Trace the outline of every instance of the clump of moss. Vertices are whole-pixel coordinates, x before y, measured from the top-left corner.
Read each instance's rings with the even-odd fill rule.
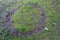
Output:
[[[22,7],[18,10],[17,11],[13,16],[12,14],[11,20],[15,22],[11,23],[13,24],[14,28],[16,28],[16,29],[24,32],[25,30],[25,32],[28,31],[32,30],[37,27],[38,27],[39,22],[40,24],[41,16],[41,10],[37,10],[39,9],[32,7],[34,6],[24,6]]]

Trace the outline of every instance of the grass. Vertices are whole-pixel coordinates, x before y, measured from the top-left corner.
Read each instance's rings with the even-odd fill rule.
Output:
[[[14,28],[16,28],[18,30],[23,31],[21,32],[33,30],[34,28],[38,27],[38,25],[41,19],[41,16],[42,12],[41,11],[37,9],[32,7],[33,6],[25,6],[21,8],[13,15],[12,16],[11,20],[14,21],[13,24]],[[37,13],[37,14],[36,15],[36,13]]]
[[[27,36],[25,38],[23,35],[22,37],[17,37],[17,36],[9,35],[9,37],[8,36],[6,37],[7,39],[4,40],[60,40],[60,36],[58,35],[59,32],[57,31],[58,29],[57,29],[60,26],[60,14],[59,11],[58,12],[56,11],[57,8],[56,7],[59,6],[59,5],[56,4],[57,6],[56,7],[53,7],[53,4],[52,5],[50,0],[40,0],[39,2],[38,0],[23,0],[23,2],[25,5],[26,3],[38,3],[40,6],[43,7],[43,9],[45,9],[46,10],[46,16],[47,18],[46,18],[46,24],[45,24],[45,27],[47,27],[48,28],[48,30],[46,30],[44,29],[40,32],[38,33],[33,35]],[[33,26],[29,25],[26,27],[26,25],[24,25],[24,27],[22,26],[22,24],[21,25],[18,22],[21,20],[22,23],[28,22],[27,23],[31,22],[32,19],[31,17],[33,17],[33,16],[29,17],[29,15],[31,14],[31,12],[34,12],[37,11],[39,13],[39,10],[36,10],[36,9],[31,7],[31,6],[27,7],[27,6],[22,7],[19,10],[17,10],[17,12],[13,15],[12,20],[15,21],[15,23],[13,23],[14,27],[16,27],[18,31],[19,30],[20,31],[20,28],[22,31],[28,31],[29,30],[30,31],[31,29],[35,28],[35,24],[33,24]],[[20,14],[22,12],[23,9],[26,14],[23,15],[28,16],[27,19],[25,19],[25,22],[23,22],[23,19],[21,19],[21,16],[23,16]],[[22,2],[19,2],[18,0],[16,4],[14,4],[14,6],[12,6],[13,8],[17,8],[17,6],[18,6],[23,4],[21,4]],[[53,0],[54,2],[59,3],[56,0]],[[3,38],[1,38],[2,36],[0,36],[0,39],[3,40]],[[30,11],[29,8],[31,9],[32,8],[32,10]],[[43,17],[38,17],[38,19]],[[36,22],[36,21],[33,21],[32,23]],[[56,25],[52,23],[56,23]],[[25,11],[27,10],[28,12]],[[39,20],[37,22],[39,22]],[[33,10],[35,10],[33,11]],[[18,16],[18,15],[20,15]],[[19,20],[17,21],[17,20]],[[17,27],[17,26],[19,26]],[[28,26],[30,26],[28,27]],[[26,28],[28,28],[26,29]],[[30,28],[32,28],[30,29]],[[29,13],[29,14],[28,14]],[[21,27],[20,27],[21,26]],[[34,27],[33,27],[34,26]],[[32,27],[33,27],[33,28]],[[7,32],[6,32],[7,33]],[[58,32],[58,33],[57,32]]]

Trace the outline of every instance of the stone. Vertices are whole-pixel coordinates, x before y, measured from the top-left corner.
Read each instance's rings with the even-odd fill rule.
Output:
[[[21,36],[21,34],[17,34],[20,36]]]
[[[53,23],[53,25],[58,25],[55,23]]]
[[[45,30],[49,30],[46,26],[45,29]]]

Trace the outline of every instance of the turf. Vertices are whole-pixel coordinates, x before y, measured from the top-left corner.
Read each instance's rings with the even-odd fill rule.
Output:
[[[20,28],[22,32],[23,30],[26,31],[33,30],[33,29],[38,27],[39,23],[41,20],[41,14],[42,14],[41,10],[36,9],[38,8],[34,8],[31,6],[25,6],[21,8],[13,15],[12,15],[11,19],[13,22],[14,20],[13,25],[17,30],[20,30]]]
[[[4,35],[3,36],[0,36],[0,38],[1,40],[5,39],[5,40],[60,40],[60,36],[59,36],[60,34],[59,33],[60,33],[59,29],[60,30],[60,27],[59,27],[60,26],[60,11],[59,10],[60,10],[60,3],[59,3],[59,0],[23,0],[21,3],[19,0],[17,0],[17,3],[12,5],[11,8],[7,7],[8,9],[12,10],[13,9],[17,8],[19,6],[23,5],[23,7],[19,8],[19,10],[16,11],[16,13],[12,16],[12,21],[16,21],[13,23],[13,25],[18,31],[23,31],[23,32],[30,31],[30,30],[33,30],[34,28],[38,26],[35,26],[35,24],[34,24],[35,22],[41,22],[39,20],[41,20],[42,17],[38,17],[38,19],[37,19],[38,21],[32,21],[32,24],[31,25],[24,25],[24,26],[22,24],[25,23],[25,22],[30,23],[32,19],[32,17],[34,17],[34,15],[32,16],[29,15],[32,14],[31,12],[38,12],[38,13],[41,13],[42,12],[36,9],[37,9],[32,7],[32,6],[30,6],[28,7],[28,6],[26,6],[24,4],[27,4],[27,3],[36,3],[39,4],[43,9],[45,9],[46,12],[46,24],[45,24],[45,27],[47,27],[48,28],[48,30],[46,30],[44,29],[41,32],[39,32],[33,35],[29,35],[29,36],[22,36],[22,37],[15,36],[10,34],[8,35],[8,33],[7,32],[5,32],[5,35],[7,34],[8,36],[5,37]],[[22,10],[24,11],[25,14],[24,14],[24,17],[25,19],[24,20],[25,22],[23,22],[23,19],[20,18],[22,17],[22,13],[21,14]],[[18,22],[20,22],[21,21],[22,22],[21,25]],[[26,12],[26,9],[28,12]],[[7,13],[5,13],[5,16]],[[2,37],[4,37],[3,39]],[[26,16],[26,19],[25,16]],[[31,8],[29,9],[29,8]],[[30,13],[28,14],[28,13]],[[39,16],[41,15],[41,14]],[[4,21],[2,20],[2,21]],[[34,27],[32,28],[32,27]],[[18,16],[19,15],[19,16]],[[28,17],[27,17],[28,16]],[[3,17],[2,17],[3,18]],[[6,24],[5,24],[6,25]],[[33,24],[33,25],[32,24]],[[5,30],[6,30],[6,29]]]

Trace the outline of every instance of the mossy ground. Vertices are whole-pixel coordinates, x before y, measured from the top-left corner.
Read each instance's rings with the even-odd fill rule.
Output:
[[[12,15],[11,20],[15,22],[11,23],[13,24],[14,28],[18,29],[17,30],[21,32],[22,30],[22,32],[27,31],[34,30],[32,29],[37,28],[41,20],[41,14],[42,14],[41,10],[38,9],[33,7],[34,6],[28,6],[24,5],[26,6],[20,8],[16,13]]]
[[[31,35],[30,36],[26,36],[26,37],[17,37],[17,36],[15,36],[11,38],[11,37],[9,37],[10,39],[7,40],[60,40],[60,36],[59,36],[59,33],[60,31],[58,31],[59,29],[56,28],[59,28],[60,25],[60,11],[58,9],[59,9],[59,6],[60,4],[58,3],[58,0],[54,0],[55,3],[56,3],[57,6],[54,7],[54,5],[53,4],[51,4],[52,0],[39,0],[39,1],[38,0],[23,0],[23,2],[25,4],[30,2],[30,3],[38,3],[44,9],[46,10],[46,16],[48,17],[46,18],[46,24],[45,24],[45,27],[47,27],[49,30],[46,30],[45,29],[38,33],[37,34]],[[14,4],[13,8],[17,8],[17,6],[19,6],[20,4],[22,5],[21,2],[17,1],[17,3],[16,4]],[[57,12],[57,10],[59,11]],[[16,16],[18,18],[18,16]],[[54,23],[56,23],[56,25]],[[59,5],[58,4],[59,4]],[[25,9],[24,9],[25,10]],[[19,16],[20,17],[20,16]],[[16,20],[15,20],[16,21]],[[8,38],[8,37],[7,38]]]

